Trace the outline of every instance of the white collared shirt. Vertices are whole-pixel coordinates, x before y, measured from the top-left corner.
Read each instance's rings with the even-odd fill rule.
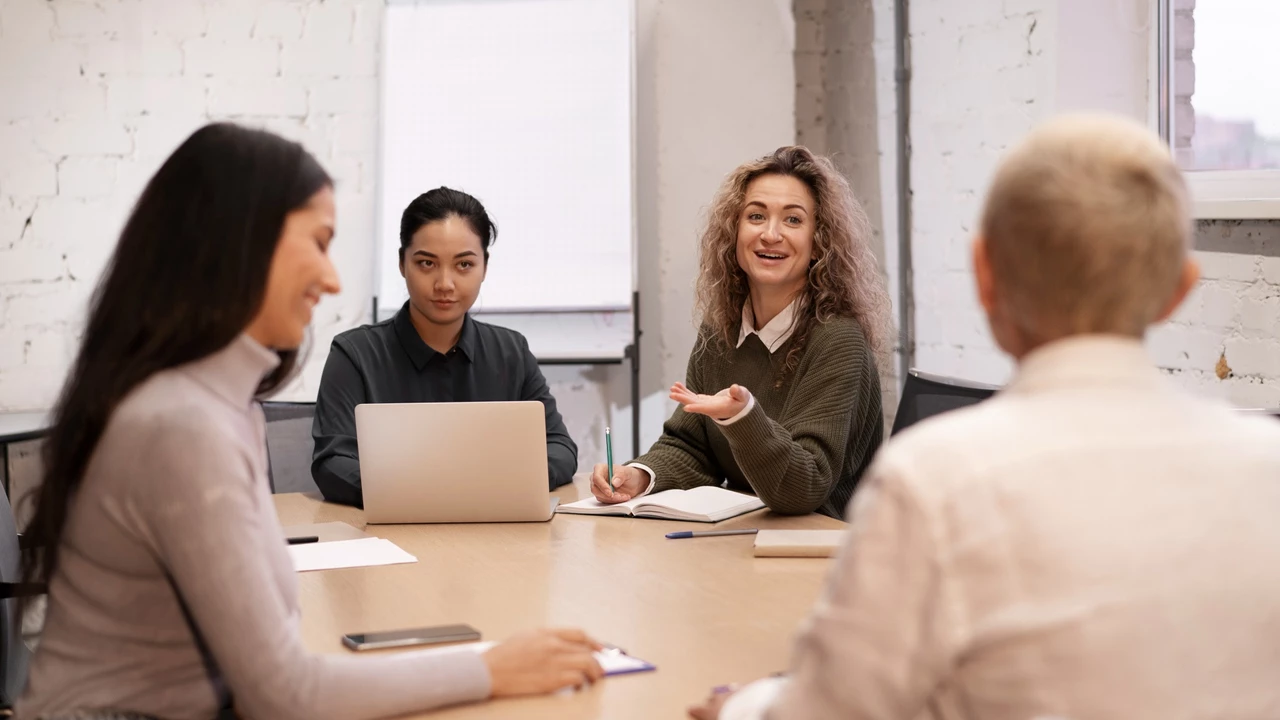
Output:
[[[756,334],[771,354],[784,344],[794,334],[796,314],[801,299],[797,297],[759,330],[755,330],[755,319],[750,299],[745,301],[742,310],[742,320],[738,339],[736,347],[740,347],[750,335]]]

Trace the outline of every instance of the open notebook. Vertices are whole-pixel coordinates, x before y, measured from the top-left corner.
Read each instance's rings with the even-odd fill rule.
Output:
[[[574,514],[615,515],[702,522],[717,522],[764,507],[764,503],[757,497],[712,486],[705,486],[686,490],[673,489],[655,493],[618,504],[604,504],[592,498],[558,506],[557,512]]]

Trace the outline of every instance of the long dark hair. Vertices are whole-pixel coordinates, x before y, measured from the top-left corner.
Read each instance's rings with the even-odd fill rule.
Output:
[[[411,245],[413,235],[424,225],[453,216],[459,217],[466,221],[474,233],[480,238],[485,264],[489,262],[489,247],[497,238],[497,228],[480,201],[470,194],[443,186],[419,195],[403,210],[401,222],[399,260],[403,263],[405,250]]]
[[[303,206],[313,195],[333,182],[317,161],[299,145],[269,133],[228,124],[211,124],[195,132],[168,158],[147,185],[127,221],[113,255],[94,294],[80,350],[62,390],[42,452],[44,472],[27,535],[35,549],[23,559],[23,580],[46,583],[55,571],[69,504],[114,410],[128,394],[154,373],[205,357],[229,345],[252,322],[264,300],[269,269],[287,214]],[[297,363],[297,349],[278,351],[282,362],[258,387],[259,394],[271,393],[289,379]]]

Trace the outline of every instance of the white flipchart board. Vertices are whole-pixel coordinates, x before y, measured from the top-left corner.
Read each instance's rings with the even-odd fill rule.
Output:
[[[477,196],[499,228],[482,294],[474,310],[484,319],[523,331],[539,358],[618,357],[632,340],[635,240],[633,97],[634,13],[632,0],[392,0],[386,11],[384,32],[376,308],[379,319],[393,315],[407,297],[396,263],[400,214],[413,197],[442,184]]]

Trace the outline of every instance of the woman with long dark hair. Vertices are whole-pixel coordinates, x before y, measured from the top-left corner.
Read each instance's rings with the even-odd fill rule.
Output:
[[[134,209],[93,300],[80,352],[66,382],[44,450],[45,473],[27,536],[41,549],[24,563],[24,580],[49,583],[48,621],[18,708],[20,717],[55,717],[69,713],[112,711],[175,719],[212,718],[221,711],[257,718],[379,718],[497,695],[545,692],[599,678],[591,641],[578,631],[541,631],[518,637],[485,653],[401,654],[361,658],[312,654],[301,645],[297,583],[267,486],[264,420],[253,399],[271,393],[291,376],[315,303],[340,285],[327,253],[335,230],[332,180],[299,145],[265,132],[216,123],[193,133],[158,170]]]

